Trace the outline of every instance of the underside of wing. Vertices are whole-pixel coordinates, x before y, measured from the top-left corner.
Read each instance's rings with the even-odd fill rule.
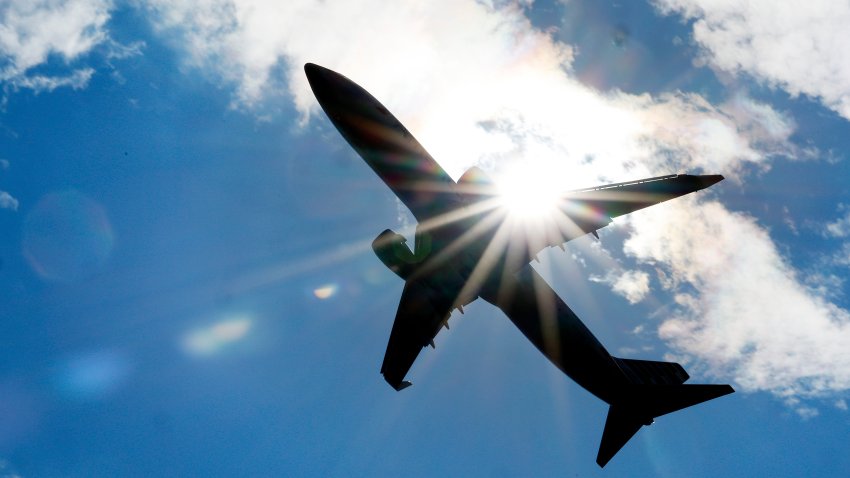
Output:
[[[597,231],[611,223],[613,218],[620,216],[706,188],[724,179],[722,175],[694,175],[681,174],[648,178],[627,182],[604,185],[567,192],[558,199],[558,214],[550,214],[547,219],[539,222],[520,223],[521,234],[512,234],[510,243],[519,254],[507,266],[512,273],[547,247],[558,246],[589,233],[598,237]],[[464,204],[483,204],[481,217],[502,221],[507,216],[504,209],[499,210],[501,214],[493,214],[492,205],[499,202],[491,200],[499,195],[498,189],[479,168],[470,168],[455,185],[456,196],[463,196]],[[439,210],[446,211],[452,209],[443,201]]]
[[[716,175],[669,175],[572,191],[561,196],[558,207],[560,214],[556,215],[533,235],[526,233],[526,246],[532,257],[547,247],[557,246],[588,234],[592,234],[598,238],[598,230],[610,224],[614,218],[672,199],[706,188],[722,180],[724,176]]]
[[[401,390],[411,384],[404,379],[423,347],[433,343],[434,338],[445,323],[450,313],[453,301],[432,290],[424,280],[409,280],[405,285],[390,336],[381,370],[386,381],[397,390]]]
[[[586,214],[590,216],[612,218],[633,212],[637,210],[706,188],[724,179],[722,175],[691,175],[681,174],[656,177],[629,182],[613,184],[574,191],[566,194],[563,199],[563,208],[571,215]]]

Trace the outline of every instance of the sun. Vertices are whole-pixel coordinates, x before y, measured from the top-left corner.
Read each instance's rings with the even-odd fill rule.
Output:
[[[508,211],[509,218],[525,222],[533,222],[551,218],[558,212],[560,200],[565,190],[556,175],[546,174],[541,170],[535,170],[531,168],[513,167],[505,171],[496,178],[497,191],[499,204]]]

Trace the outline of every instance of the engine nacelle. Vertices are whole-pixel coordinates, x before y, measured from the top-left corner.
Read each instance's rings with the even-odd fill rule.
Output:
[[[407,239],[403,236],[387,228],[375,238],[372,244],[373,250],[379,259],[392,271],[406,280],[416,267],[420,263],[430,254],[430,237],[427,233],[421,234],[417,230],[414,252],[409,249],[406,243]]]

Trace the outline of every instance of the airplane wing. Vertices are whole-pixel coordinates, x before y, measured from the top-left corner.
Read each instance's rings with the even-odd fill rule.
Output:
[[[612,184],[568,192],[562,199],[561,209],[575,219],[582,220],[582,214],[594,218],[600,217],[613,218],[693,192],[706,188],[724,179],[722,175],[694,175],[680,174],[656,177],[621,183]]]
[[[454,301],[442,294],[437,293],[427,284],[427,278],[417,278],[406,281],[390,336],[381,370],[386,381],[398,391],[410,385],[404,378],[418,356],[423,347],[433,343],[434,338],[449,316]]]
[[[610,224],[613,218],[623,215],[684,195],[706,188],[724,179],[722,175],[692,175],[680,174],[648,178],[629,182],[612,184],[568,192],[561,197],[558,207],[561,213],[542,229],[542,233],[529,238],[527,246],[532,258],[547,247],[558,246],[589,233],[598,236],[596,231]]]
[[[364,89],[346,77],[326,68],[309,63],[305,65],[306,75],[317,100],[332,122],[346,140],[410,210],[418,222],[422,223],[451,209],[456,183],[402,124],[380,102]]]

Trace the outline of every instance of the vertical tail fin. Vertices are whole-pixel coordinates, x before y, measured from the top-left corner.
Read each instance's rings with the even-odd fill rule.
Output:
[[[654,418],[734,392],[730,385],[687,385],[681,384],[689,377],[681,366],[675,363],[653,362],[614,358],[632,384],[623,388],[618,398],[611,402],[596,462],[603,468],[611,459],[631,438],[642,426],[652,424]]]

